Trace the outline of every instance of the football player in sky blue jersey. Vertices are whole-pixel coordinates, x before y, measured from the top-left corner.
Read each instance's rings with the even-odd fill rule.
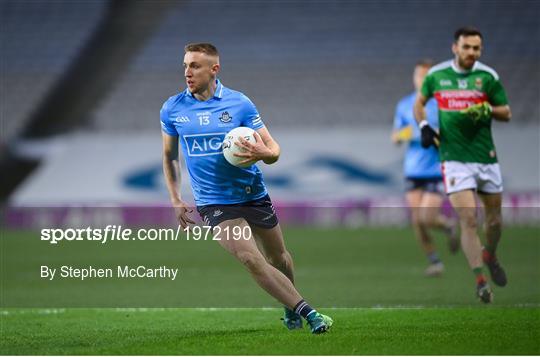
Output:
[[[246,152],[237,154],[245,163],[262,161],[267,164],[274,164],[280,156],[280,148],[265,126],[254,104],[243,94],[225,87],[217,78],[220,69],[219,56],[216,47],[208,43],[198,43],[185,46],[184,71],[187,88],[165,102],[160,112],[163,146],[163,170],[171,201],[181,226],[186,227],[195,222],[189,216],[192,211],[187,203],[182,200],[179,188],[180,177],[178,147],[180,143],[189,175],[197,209],[206,224],[214,228],[219,244],[239,260],[248,270],[261,287],[285,306],[284,324],[288,329],[302,328],[302,317],[306,319],[313,333],[325,333],[332,324],[332,320],[309,306],[294,287],[293,264],[292,259],[285,246],[281,229],[271,201],[264,184],[261,171],[254,163],[249,168],[239,168],[228,163],[223,156],[221,144],[226,133],[240,125],[255,129],[255,142],[251,143],[241,138],[236,144],[244,148]],[[247,232],[254,233],[234,240],[230,232]],[[258,249],[255,239],[262,245],[263,253]]]
[[[443,183],[438,152],[435,147],[423,148],[420,143],[420,131],[414,118],[413,107],[417,93],[420,89],[424,79],[431,66],[431,61],[423,60],[416,64],[413,75],[414,92],[400,100],[397,106],[394,121],[394,130],[392,134],[392,141],[397,144],[407,140],[408,146],[404,160],[404,170],[406,189],[406,201],[411,210],[411,219],[413,228],[423,250],[430,264],[425,271],[426,276],[439,276],[444,270],[444,266],[437,254],[429,228],[436,228],[444,230],[448,236],[450,252],[456,253],[459,248],[459,244],[456,233],[456,224],[442,215],[440,209],[443,202]],[[426,107],[427,118],[432,127],[438,128],[438,120],[437,105],[435,100],[431,100]]]

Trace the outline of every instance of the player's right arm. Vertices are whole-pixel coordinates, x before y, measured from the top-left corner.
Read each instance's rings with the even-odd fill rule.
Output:
[[[181,177],[180,168],[178,148],[178,136],[172,136],[163,132],[162,135],[163,150],[162,154],[163,160],[163,171],[168,191],[170,196],[171,202],[175,210],[176,216],[180,224],[184,228],[194,221],[187,215],[193,211],[186,202],[181,199],[180,188]]]
[[[426,115],[425,106],[427,102],[428,98],[425,97],[422,93],[418,93],[415,100],[413,110],[415,118],[419,125],[422,121],[426,120]]]
[[[428,124],[427,117],[425,107],[428,100],[431,92],[430,85],[430,76],[428,75],[424,81],[421,91],[417,95],[413,108],[413,112],[416,120],[420,128],[421,134],[421,143],[422,147],[427,148],[433,145],[437,147],[439,146],[439,136],[437,132]]]
[[[177,219],[183,228],[187,227],[190,223],[194,223],[187,214],[192,212],[192,210],[185,201],[181,200],[180,188],[181,176],[178,147],[179,147],[179,136],[177,130],[171,120],[169,113],[169,104],[172,97],[164,103],[160,111],[160,118],[162,133],[162,163],[164,176],[172,205],[173,205]]]

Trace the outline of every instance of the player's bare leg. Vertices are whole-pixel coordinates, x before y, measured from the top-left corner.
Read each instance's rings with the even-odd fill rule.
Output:
[[[256,238],[258,238],[266,258],[269,263],[284,274],[294,285],[294,267],[292,258],[290,254],[286,249],[280,225],[278,223],[276,226],[270,229],[266,229],[254,226],[251,228]]]
[[[424,194],[423,190],[417,189],[406,192],[406,199],[411,210],[411,223],[416,237],[430,264],[425,271],[425,275],[430,276],[438,276],[444,271],[444,267],[435,249],[431,235],[429,234],[427,226],[421,221],[422,202],[422,198]]]
[[[471,190],[465,190],[450,194],[449,199],[457,214],[460,222],[461,234],[461,244],[469,265],[476,277],[477,287],[477,292],[478,296],[483,302],[488,303],[492,301],[492,295],[483,272],[482,253],[482,246],[477,232],[476,201],[474,192]]]
[[[421,190],[413,190],[406,193],[406,198],[411,211],[411,223],[423,251],[427,254],[429,254],[435,251],[435,248],[431,237],[425,226],[422,224],[421,217],[421,206],[423,191]]]
[[[269,263],[284,274],[294,285],[294,269],[292,257],[286,249],[280,225],[278,223],[275,227],[268,229],[255,226],[252,226],[252,230],[260,247]],[[282,319],[285,326],[291,330],[302,328],[302,319],[300,315],[296,313],[291,309],[286,306],[284,316]]]
[[[281,272],[267,262],[265,258],[256,245],[254,238],[234,240],[232,237],[220,236],[219,244],[240,261],[248,270],[259,285],[271,295],[283,304],[293,309],[298,301],[303,299],[296,290],[291,281]],[[245,227],[249,227],[248,223],[243,219],[238,219],[223,221],[219,226],[222,232],[226,231],[226,227],[231,227],[227,230],[232,231],[232,227],[240,227],[243,232]]]
[[[320,314],[309,306],[300,295],[289,278],[283,273],[267,262],[261,251],[259,250],[253,235],[248,239],[242,239],[236,240],[223,237],[219,240],[220,245],[238,259],[248,270],[258,284],[273,297],[291,310],[305,318],[310,325],[312,333],[321,333],[326,332],[333,322],[329,317]],[[240,227],[242,232],[249,226],[245,219],[239,218],[225,221],[218,225],[223,233],[227,226],[231,232],[233,227]]]
[[[501,211],[502,201],[502,196],[499,192],[495,194],[478,194],[483,203],[485,211],[485,230],[487,243],[484,248],[483,255],[483,260],[490,270],[491,276],[494,283],[500,286],[505,286],[507,283],[507,279],[504,270],[499,263],[496,254],[497,247],[501,237],[502,227],[502,215]]]
[[[422,196],[420,218],[421,221],[424,226],[441,230],[448,236],[448,244],[450,252],[455,255],[459,249],[459,243],[457,222],[453,219],[448,218],[442,214],[441,209],[443,202],[443,196],[437,193],[425,192]]]
[[[477,231],[476,202],[474,193],[471,189],[450,194],[449,199],[457,214],[460,222],[462,248],[468,261],[470,267],[473,268],[482,267],[481,243]]]

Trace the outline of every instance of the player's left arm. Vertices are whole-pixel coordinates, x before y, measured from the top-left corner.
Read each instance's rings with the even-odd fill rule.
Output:
[[[493,119],[506,122],[510,121],[511,117],[511,111],[509,106],[506,92],[500,80],[497,78],[489,83],[488,92],[489,101],[491,106],[491,115]]]
[[[494,119],[499,121],[508,122],[511,118],[511,112],[506,93],[500,81],[496,78],[492,78],[488,83],[486,87],[487,101],[469,106],[469,107],[461,111],[462,113],[466,114],[475,121],[487,121]]]
[[[508,105],[503,105],[499,106],[491,106],[492,110],[492,115],[493,119],[500,121],[506,122],[510,121],[511,117],[511,113],[510,106]]]
[[[280,145],[275,141],[266,127],[263,127],[255,131],[254,135],[255,139],[255,143],[251,143],[240,137],[238,142],[234,144],[244,148],[246,152],[240,153],[236,153],[233,155],[244,158],[241,163],[244,163],[261,160],[267,164],[272,164],[278,161],[280,154]]]

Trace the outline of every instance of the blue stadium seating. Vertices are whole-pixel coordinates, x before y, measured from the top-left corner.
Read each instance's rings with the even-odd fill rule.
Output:
[[[411,69],[417,59],[428,57],[440,62],[451,57],[452,32],[459,26],[473,24],[482,30],[485,36],[484,62],[498,71],[508,92],[516,121],[540,122],[540,1],[473,0],[469,1],[314,1],[207,1],[179,1],[145,46],[132,60],[121,80],[113,84],[111,92],[93,111],[93,127],[98,133],[132,130],[158,130],[158,110],[165,99],[183,88],[182,59],[184,45],[189,42],[209,41],[217,45],[222,55],[222,79],[225,85],[242,91],[252,98],[270,127],[339,126],[390,126],[396,101],[412,90]],[[12,136],[99,23],[105,7],[105,1],[60,1],[26,2],[2,0],[2,77],[3,137]]]

